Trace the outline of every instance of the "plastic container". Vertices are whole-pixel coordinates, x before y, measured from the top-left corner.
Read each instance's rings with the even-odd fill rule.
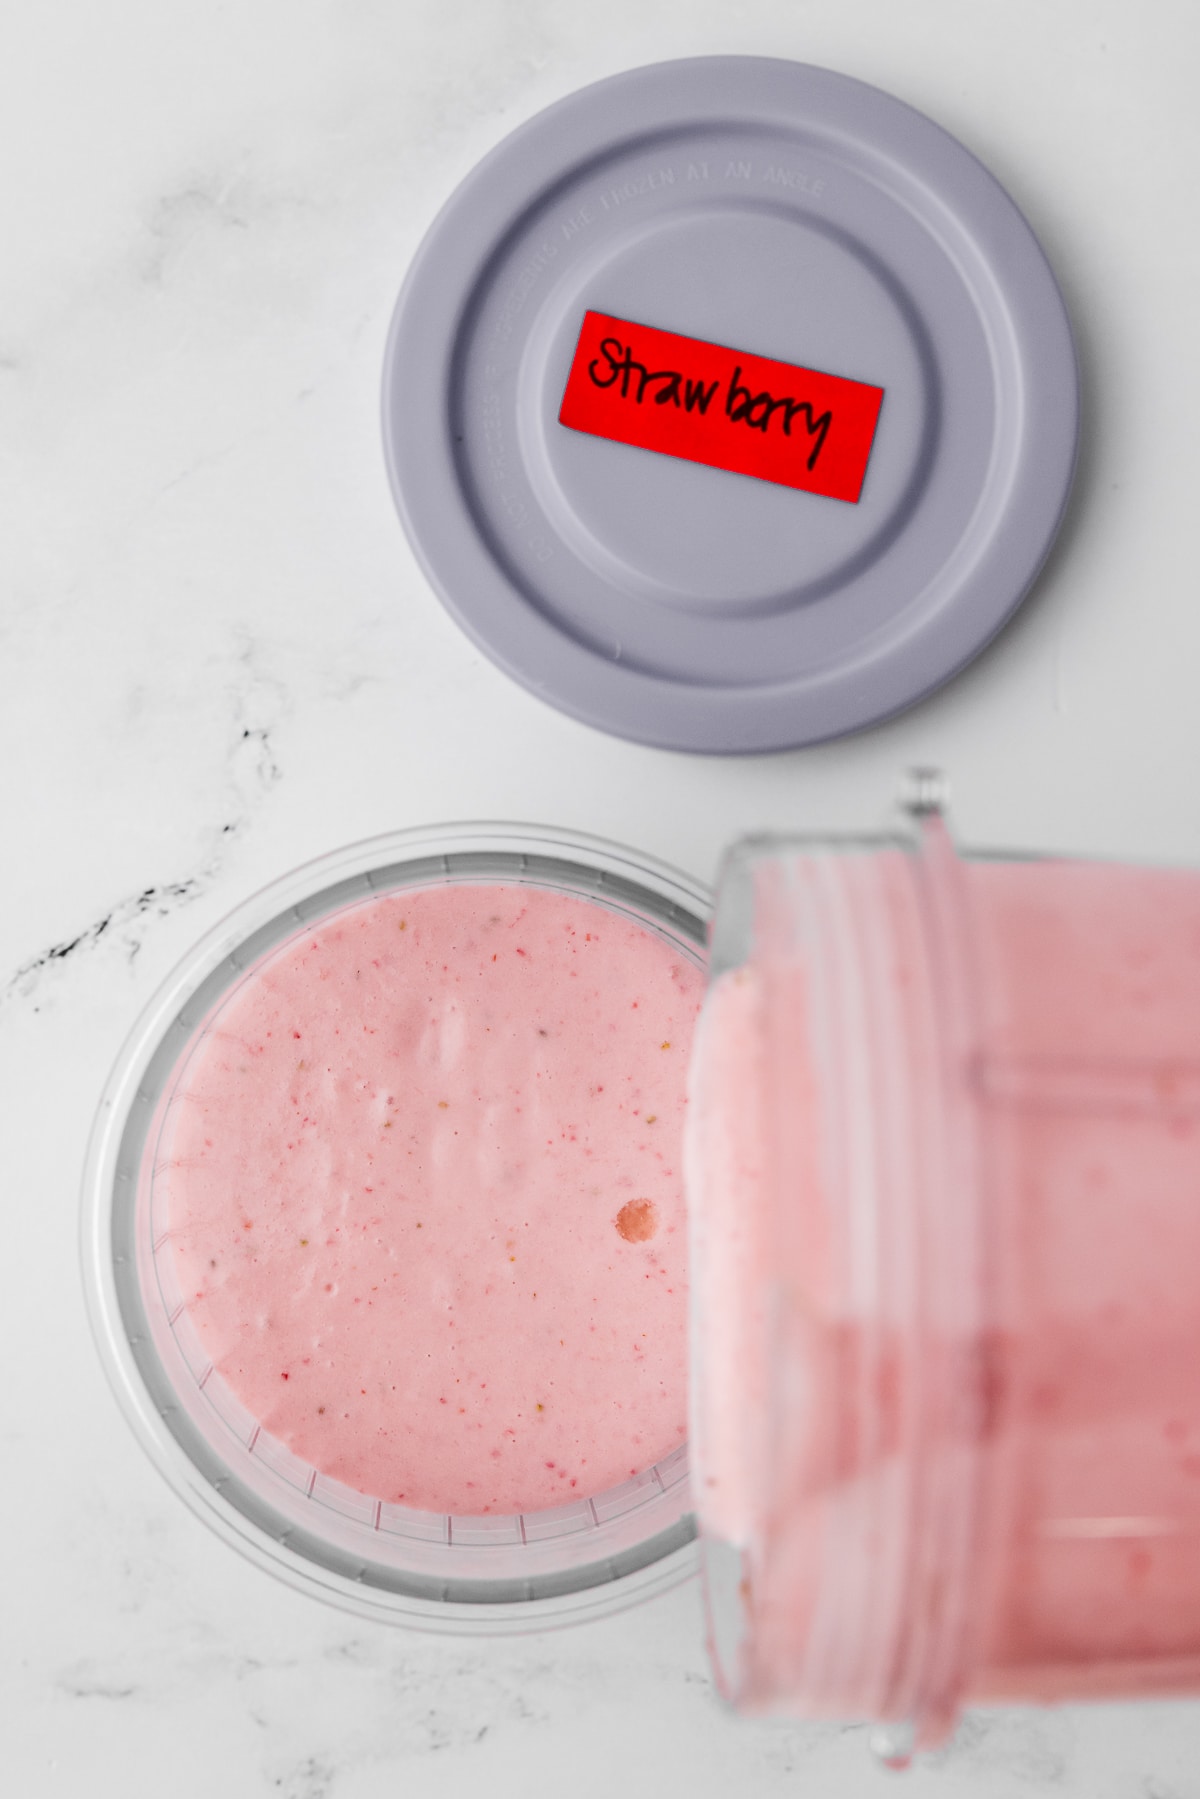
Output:
[[[695,1048],[686,1163],[692,1239],[692,1447],[714,1663],[724,1693],[746,1712],[880,1720],[887,1759],[943,1736],[963,1704],[1200,1692],[1200,874],[1081,862],[960,859],[936,814],[912,840],[749,840],[731,852],[718,885],[711,985]]]
[[[706,890],[665,866],[597,840],[513,825],[465,825],[395,834],[326,857],[276,883],[243,905],[199,944],[158,993],[128,1041],[106,1090],[90,1147],[84,1198],[84,1265],[89,1311],[106,1372],[138,1437],[175,1490],[227,1541],[292,1583],[357,1611],[431,1628],[500,1631],[549,1625],[608,1611],[674,1584],[695,1568],[686,1447],[616,1488],[522,1516],[450,1517],[383,1503],[316,1472],[258,1426],[215,1372],[183,1305],[155,1192],[155,1141],[189,1051],[222,1000],[261,957],[320,920],[373,895],[445,883],[524,884],[580,896],[659,934],[685,957],[702,966]]]

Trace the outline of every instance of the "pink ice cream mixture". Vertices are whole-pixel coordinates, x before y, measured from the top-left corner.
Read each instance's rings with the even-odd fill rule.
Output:
[[[684,1441],[686,1418],[686,1236],[679,1155],[689,1046],[704,987],[699,964],[654,931],[599,904],[545,888],[457,884],[399,892],[346,907],[271,953],[223,1003],[197,1040],[166,1118],[155,1179],[190,1320],[218,1374],[264,1429],[321,1473],[386,1502],[457,1514],[520,1513],[594,1495],[649,1467]]]

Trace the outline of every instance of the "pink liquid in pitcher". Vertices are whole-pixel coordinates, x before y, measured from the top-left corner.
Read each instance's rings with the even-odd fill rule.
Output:
[[[344,908],[269,955],[226,1000],[197,1041],[168,1112],[155,1175],[189,1318],[223,1380],[264,1429],[320,1472],[390,1503],[459,1514],[521,1513],[589,1496],[648,1467],[683,1442],[686,1404],[686,1268],[679,1152],[686,1062],[704,976],[657,934],[597,904],[543,888],[455,884],[396,893]]]
[[[982,1155],[1001,1230],[996,1492],[983,1548],[989,1573],[973,1689],[981,1695],[1041,1698],[1200,1689],[1200,877],[1190,873],[1067,863],[966,866],[980,977]]]
[[[687,1161],[694,1255],[693,1457],[720,1676],[746,1709],[915,1720],[919,1741],[941,1735],[961,1702],[1200,1691],[1200,875],[1081,863],[959,862],[935,825],[920,856],[885,847],[854,855],[786,845],[755,853],[753,942],[711,989],[696,1044]]]

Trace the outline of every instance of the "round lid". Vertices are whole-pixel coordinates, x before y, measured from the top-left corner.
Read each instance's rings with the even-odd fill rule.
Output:
[[[416,551],[446,607],[498,666],[565,712],[621,736],[675,749],[761,752],[828,738],[875,722],[926,695],[973,658],[1020,603],[1050,547],[1070,490],[1078,429],[1078,372],[1059,288],[1028,225],[987,170],[939,127],[884,93],[823,69],[741,56],[658,64],[593,84],[538,115],[501,143],[453,194],[421,245],[395,309],[385,364],[384,437],[394,496]]]

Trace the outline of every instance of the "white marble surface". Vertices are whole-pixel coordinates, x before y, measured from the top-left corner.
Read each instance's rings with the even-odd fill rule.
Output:
[[[720,1712],[706,1676],[694,1588],[576,1633],[484,1644],[421,1638],[340,1617],[242,1564],[180,1506],[132,1443],[100,1376],[85,1326],[76,1255],[77,1186],[93,1105],[118,1043],[152,989],[200,931],[265,880],[338,843],[401,825],[470,816],[522,817],[609,834],[708,875],[722,842],[748,825],[872,825],[887,811],[896,770],[919,759],[948,766],[966,840],[1199,860],[1195,445],[1199,11],[1176,0],[607,0],[255,0],[241,7],[190,0],[67,0],[6,10],[0,52],[0,707],[3,1168],[0,1786],[14,1797],[376,1799],[383,1795],[870,1795],[1198,1799],[1200,1705],[996,1715],[967,1722],[954,1745],[896,1788],[871,1766],[861,1732],[749,1729]],[[1086,384],[1086,440],[1077,496],[1060,546],[1024,612],[973,670],[910,716],[846,744],[754,761],[694,761],[605,740],[512,687],[462,639],[424,586],[390,508],[378,445],[377,391],[385,322],[407,260],[437,206],[475,158],[518,121],[583,81],[641,61],[728,49],[821,61],[894,90],[961,136],[1004,179],[1046,242],[1075,312]]]

